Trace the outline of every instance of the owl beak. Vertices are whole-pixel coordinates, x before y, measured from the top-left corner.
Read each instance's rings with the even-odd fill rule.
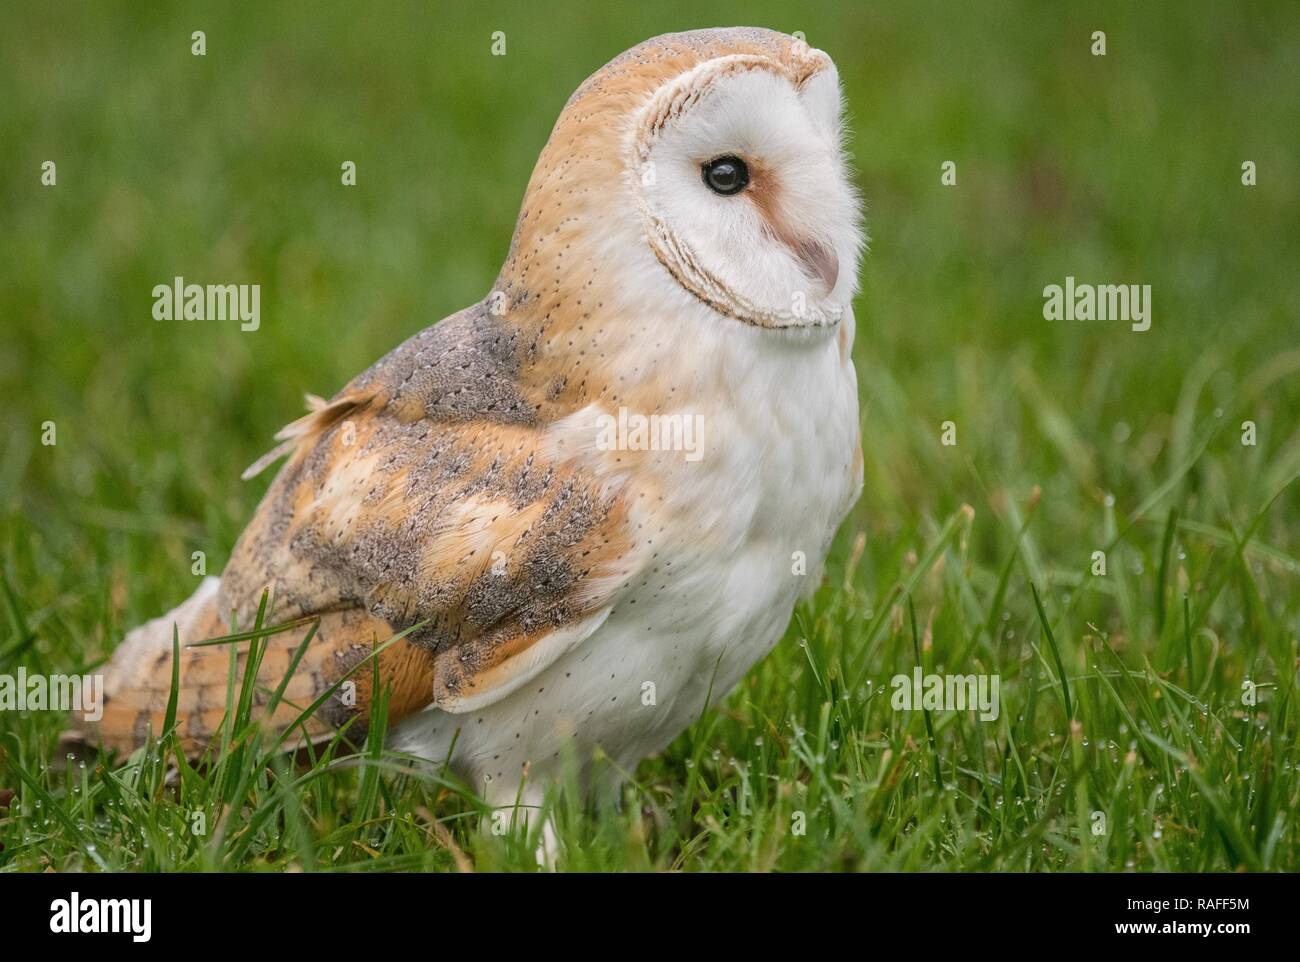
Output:
[[[801,239],[794,246],[794,251],[805,273],[812,279],[819,281],[823,287],[820,296],[829,296],[836,286],[839,270],[839,260],[834,250],[818,241]]]

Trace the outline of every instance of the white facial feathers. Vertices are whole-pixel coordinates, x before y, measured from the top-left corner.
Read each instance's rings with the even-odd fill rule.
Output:
[[[834,326],[853,296],[862,243],[860,203],[848,177],[842,149],[841,103],[835,66],[824,55],[814,51],[816,68],[800,80],[774,61],[748,54],[709,59],[661,88],[643,108],[630,139],[630,166],[648,237],[657,257],[682,285],[722,313],[764,327]],[[739,158],[747,168],[749,183],[736,194],[722,195],[711,189],[702,175],[704,164],[728,156]]]

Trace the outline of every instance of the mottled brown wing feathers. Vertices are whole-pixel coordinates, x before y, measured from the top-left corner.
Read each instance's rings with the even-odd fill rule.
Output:
[[[379,655],[381,681],[390,691],[389,719],[397,720],[431,704],[456,713],[481,707],[515,689],[596,631],[635,572],[632,526],[619,493],[572,466],[545,457],[539,397],[519,379],[521,354],[529,348],[481,304],[420,333],[374,365],[328,402],[308,397],[312,410],[277,434],[283,445],[249,469],[253,473],[278,456],[289,456],[234,549],[226,570],[176,611],[133,632],[112,659],[108,708],[96,732],[105,744],[122,749],[137,746],[150,726],[156,734],[164,719],[171,676],[171,624],[179,624],[183,643],[210,637],[250,627],[266,589],[276,600],[272,624],[312,615],[320,619],[317,633],[269,724],[281,728],[374,646],[415,625],[423,625]],[[187,649],[182,653],[181,732],[191,749],[202,749],[225,713],[229,657],[226,645]],[[331,699],[308,727],[306,738],[318,739],[352,718],[357,731],[369,709],[371,669],[357,671],[355,703]],[[306,627],[272,637],[258,673],[262,688],[276,688]]]
[[[187,614],[186,641],[228,632],[232,611],[241,630],[250,627],[264,589],[276,599],[273,622],[318,615],[321,626],[289,688],[299,710],[376,643],[421,622],[423,626],[380,656],[381,675],[391,691],[390,719],[396,719],[433,703],[449,711],[467,711],[502,697],[585,639],[606,618],[613,600],[633,574],[631,529],[622,501],[598,480],[543,456],[537,408],[518,376],[520,344],[480,305],[423,332],[380,361],[327,403],[309,398],[312,411],[277,434],[287,457],[212,594]],[[164,628],[149,666],[131,659],[128,643],[114,661],[135,666],[118,680],[101,732],[121,747],[137,743],[143,725],[160,725],[170,681],[170,627]],[[183,655],[183,733],[201,745],[224,713],[228,655],[223,646],[187,650]],[[305,628],[273,637],[258,676],[273,690]],[[360,710],[323,712],[311,734],[320,735],[368,707],[369,669],[356,677]],[[293,720],[283,705],[271,724]]]

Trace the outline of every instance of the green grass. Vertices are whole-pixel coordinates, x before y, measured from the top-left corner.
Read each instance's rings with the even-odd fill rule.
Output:
[[[1043,4],[790,6],[761,0],[743,8],[746,21],[805,34],[837,58],[854,118],[853,151],[874,237],[856,309],[867,487],[838,539],[817,597],[800,607],[782,644],[666,750],[631,773],[619,807],[555,801],[566,869],[1297,871],[1300,488],[1300,183],[1300,23],[1289,4],[1102,5],[1095,13]],[[129,627],[170,608],[193,590],[192,551],[216,574],[267,483],[237,480],[309,391],[328,394],[404,337],[486,293],[503,256],[530,167],[568,93],[607,58],[657,32],[706,25],[697,3],[521,9],[402,5],[365,17],[343,4],[185,12],[97,4],[9,11],[0,41],[0,345],[0,672],[81,670],[102,661]],[[534,869],[531,840],[483,833],[472,787],[383,751],[378,737],[295,764],[247,722],[247,701],[233,688],[225,753],[202,769],[175,765],[167,742],[113,766],[66,764],[55,748],[64,717],[0,711],[0,786],[18,794],[0,820],[0,870]],[[150,289],[176,274],[262,283],[262,330],[152,321]],[[1065,278],[1153,285],[1153,329],[1042,320],[1042,288]],[[889,681],[921,660],[926,671],[998,674],[1001,716],[893,710]],[[358,187],[339,187],[339,164],[357,161]],[[58,162],[58,187],[39,186],[40,163]],[[492,30],[507,32],[508,56],[488,56]],[[1107,57],[1087,52],[1094,29],[1108,31]],[[189,55],[194,29],[207,30],[208,56]],[[939,185],[942,161],[957,162],[958,186]],[[1258,164],[1258,187],[1240,184],[1242,161]],[[40,444],[43,421],[56,422],[57,445]],[[957,424],[957,446],[939,443],[946,420]],[[1240,443],[1245,420],[1257,424],[1258,444]]]

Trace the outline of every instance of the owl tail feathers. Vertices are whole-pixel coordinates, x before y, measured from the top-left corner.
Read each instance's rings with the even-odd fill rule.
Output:
[[[368,724],[376,660],[381,684],[388,687],[387,718],[392,721],[427,705],[432,698],[432,660],[427,651],[402,639],[382,648],[394,634],[386,622],[358,609],[331,612],[278,625],[268,622],[270,634],[246,631],[227,643],[195,645],[231,634],[228,618],[219,608],[220,578],[207,577],[190,598],[174,610],[129,632],[103,672],[100,699],[74,713],[74,727],[61,737],[61,749],[81,754],[92,748],[126,755],[164,734],[173,690],[174,638],[179,640],[179,660],[175,688],[174,729],[183,753],[197,759],[226,740],[243,736],[252,719],[275,737],[287,733],[281,742],[286,751],[331,739],[341,727],[352,744],[363,742]],[[254,644],[258,671],[250,692],[244,695],[244,678]],[[324,700],[308,717],[303,714],[323,696]]]

